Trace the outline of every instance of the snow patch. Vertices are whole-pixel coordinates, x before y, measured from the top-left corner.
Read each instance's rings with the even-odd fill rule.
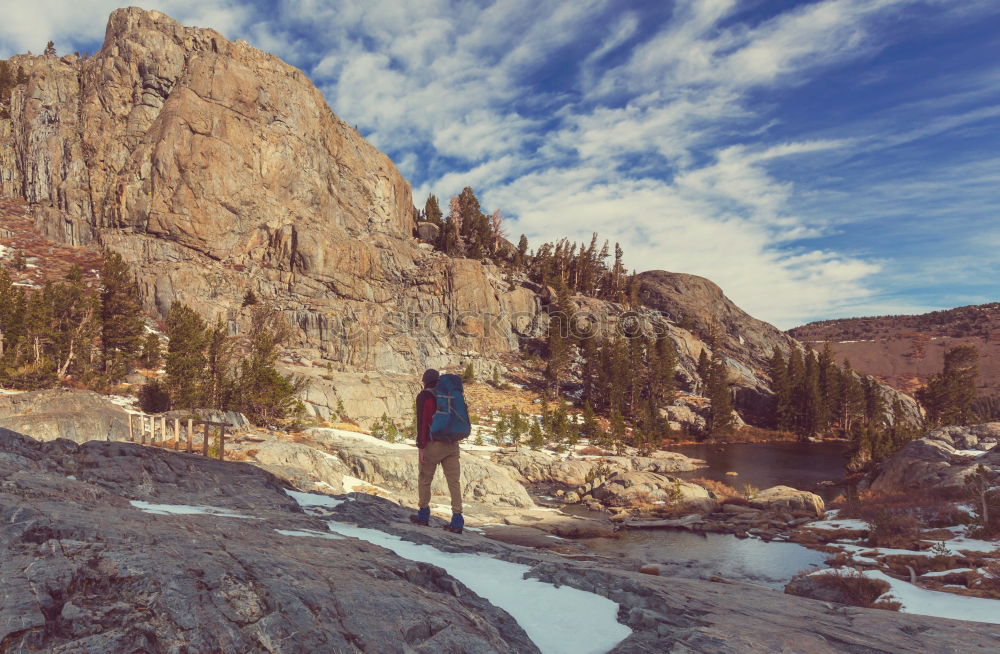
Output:
[[[274,531],[282,535],[298,537],[314,537],[335,540],[342,540],[345,538],[338,534],[309,530],[291,530],[275,529]]]
[[[220,517],[228,517],[248,519],[260,519],[255,517],[212,506],[158,504],[135,500],[131,500],[130,504],[142,511],[149,513],[160,515],[210,515]]]
[[[1000,624],[1000,600],[980,598],[928,590],[889,576],[880,571],[864,571],[863,574],[867,577],[884,581],[890,585],[890,591],[879,598],[902,602],[900,612],[961,620]]]
[[[286,488],[285,493],[293,499],[302,507],[314,507],[335,508],[348,500],[335,498],[328,495],[288,490]]]
[[[327,524],[334,533],[360,539],[387,548],[403,558],[439,566],[479,595],[512,615],[539,649],[546,654],[595,654],[607,652],[631,634],[631,629],[617,621],[618,604],[606,598],[566,586],[559,587],[534,579],[525,579],[530,567],[476,554],[443,552],[431,546],[413,543],[380,531],[332,521]]]
[[[840,520],[834,519],[828,519],[809,523],[805,526],[812,529],[829,530],[849,529],[852,530],[867,530],[871,529],[868,523],[864,521],[856,519],[844,519]]]

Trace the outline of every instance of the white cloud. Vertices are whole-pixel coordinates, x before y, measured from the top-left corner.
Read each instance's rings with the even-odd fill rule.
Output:
[[[650,5],[608,0],[510,0],[488,4],[471,0],[431,0],[407,4],[392,0],[284,0],[258,8],[232,1],[158,0],[146,4],[187,23],[213,27],[230,38],[243,38],[304,68],[322,89],[335,111],[397,160],[399,166],[416,184],[417,204],[431,191],[443,200],[466,185],[475,188],[485,206],[518,217],[510,231],[527,233],[535,241],[565,236],[588,240],[592,230],[622,243],[630,267],[663,268],[708,276],[751,313],[784,326],[817,316],[900,303],[877,294],[879,278],[893,263],[802,242],[826,234],[847,220],[829,213],[855,211],[873,218],[898,211],[892,189],[871,184],[865,199],[806,185],[791,172],[800,164],[846,159],[864,149],[885,149],[997,117],[996,108],[966,105],[984,99],[983,78],[958,74],[950,96],[938,101],[915,100],[847,128],[839,124],[818,134],[783,137],[780,116],[757,98],[762,92],[794,88],[829,68],[869,58],[889,43],[885,26],[913,8],[937,7],[937,16],[968,20],[971,12],[990,11],[990,2],[949,3],[944,0],[832,0],[772,6],[776,13],[755,23],[740,18],[747,6],[734,0],[682,0],[662,24],[649,24]],[[110,2],[83,0],[70,5],[41,0],[11,7],[0,27],[0,51],[40,50],[51,37],[62,52],[74,44],[99,41]],[[937,102],[938,117],[907,128],[906,117]]]

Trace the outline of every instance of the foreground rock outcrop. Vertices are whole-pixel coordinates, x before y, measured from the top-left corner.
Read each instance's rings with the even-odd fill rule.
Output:
[[[436,566],[409,561],[375,545],[352,538],[330,538],[323,519],[303,513],[274,476],[251,466],[122,443],[56,441],[42,444],[3,429],[0,434],[0,570],[4,583],[4,600],[0,607],[0,639],[6,652],[240,652],[537,652],[518,623]],[[914,652],[992,651],[1000,646],[994,626],[864,610],[831,610],[825,604],[744,585],[654,577],[591,562],[580,562],[491,541],[471,533],[457,536],[408,524],[405,510],[378,498],[358,496],[329,510],[327,518],[368,526],[449,551],[486,554],[528,565],[533,578],[602,595],[620,604],[619,618],[633,633],[611,651],[740,652],[807,651],[815,653],[873,651]],[[154,515],[134,502],[216,506],[229,515]]]
[[[932,430],[923,437],[909,443],[878,465],[868,481],[871,490],[882,492],[891,492],[917,489],[928,490],[957,491],[962,488],[968,475],[979,465],[984,465],[1000,473],[1000,421],[970,426],[947,426]]]
[[[538,651],[515,621],[433,566],[404,561],[380,548],[363,546],[356,541],[282,535],[278,530],[326,532],[324,522],[304,515],[274,476],[251,466],[221,462],[129,444],[91,442],[80,446],[64,440],[41,444],[2,429],[0,436],[0,573],[4,583],[4,598],[0,606],[0,641],[5,652],[218,652],[486,651],[517,652]],[[141,511],[129,501],[220,507],[241,517],[210,515],[155,515]]]

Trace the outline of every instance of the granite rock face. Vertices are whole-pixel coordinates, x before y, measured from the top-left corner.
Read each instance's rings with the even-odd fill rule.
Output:
[[[537,652],[515,620],[470,591],[438,567],[404,560],[385,550],[350,539],[330,539],[323,521],[304,515],[275,477],[255,467],[163,451],[132,444],[94,442],[79,446],[64,440],[41,444],[4,430],[0,434],[0,505],[0,574],[4,581],[4,600],[0,608],[0,641],[8,653],[29,651],[111,653],[127,651],[168,652],[438,652],[442,651]],[[141,511],[131,500],[155,503],[215,506],[244,517],[209,515],[158,515]],[[309,531],[305,536],[282,535],[278,530]]]
[[[211,321],[221,317],[235,334],[247,327],[253,307],[243,306],[248,293],[281,311],[293,327],[294,339],[280,366],[310,382],[303,401],[314,416],[330,418],[341,403],[353,419],[366,426],[384,414],[406,420],[422,369],[452,367],[471,360],[489,369],[529,339],[544,335],[552,292],[522,280],[511,284],[492,263],[447,257],[427,246],[434,231],[414,222],[411,189],[392,162],[331,111],[319,90],[297,69],[240,41],[229,41],[214,30],[185,27],[160,12],[129,8],[112,12],[102,48],[90,58],[16,55],[11,62],[25,69],[29,81],[12,92],[9,119],[0,119],[0,191],[28,201],[37,227],[51,240],[76,245],[94,243],[121,253],[136,273],[147,312],[164,316],[174,301],[183,301]],[[701,392],[694,366],[709,334],[715,328],[736,390],[738,410],[753,424],[766,416],[770,397],[765,362],[775,348],[786,351],[795,343],[778,330],[741,312],[711,282],[694,276],[654,271],[642,274],[640,317],[654,323],[676,343],[679,365],[675,375],[685,391]],[[576,306],[610,329],[633,311],[619,305],[579,296]],[[691,321],[693,333],[663,316]]]
[[[687,505],[701,509],[715,505],[708,491],[699,485],[666,475],[654,472],[635,471],[631,472],[615,473],[591,491],[594,498],[610,506],[630,507],[655,503]]]
[[[1000,450],[997,446],[997,441],[1000,436],[1000,421],[970,426],[948,426],[934,429],[918,440],[910,442],[879,465],[868,480],[871,490],[883,492],[894,492],[917,489],[954,491],[963,488],[966,479],[979,465],[983,465],[1000,475]]]
[[[3,189],[29,201],[37,224],[50,239],[75,244],[95,242],[121,253],[134,268],[149,312],[164,314],[175,300],[185,302],[212,320],[221,316],[235,331],[245,326],[250,314],[241,304],[248,291],[282,311],[296,328],[295,354],[283,363],[309,369],[317,414],[327,414],[341,399],[365,421],[397,406],[351,406],[350,379],[342,392],[322,375],[332,372],[384,372],[394,395],[413,383],[403,376],[454,362],[466,350],[488,356],[515,350],[518,343],[509,316],[522,313],[530,324],[538,308],[533,292],[509,288],[497,271],[476,261],[450,259],[420,247],[414,234],[411,189],[390,160],[331,112],[319,90],[297,69],[240,41],[230,42],[213,30],[185,27],[159,12],[128,8],[112,12],[102,49],[89,59],[17,56],[30,81],[13,92],[10,120],[0,120],[0,160],[13,163]]]
[[[493,461],[513,470],[521,481],[528,483],[541,482],[554,482],[571,486],[586,484],[588,474],[602,466],[608,470],[608,474],[617,472],[646,471],[660,473],[685,472],[698,469],[704,462],[673,452],[660,451],[649,457],[639,457],[611,456],[598,458],[592,457],[572,459],[566,459],[550,453],[523,448],[510,451],[501,451],[492,456]]]
[[[418,472],[418,451],[413,447],[377,442],[374,438],[333,429],[315,428],[305,432],[311,442],[301,443],[274,442],[234,444],[234,448],[250,451],[250,461],[304,488],[343,493],[343,477],[350,476],[412,500],[416,499]],[[525,489],[506,468],[471,452],[463,452],[461,459],[461,484],[464,500],[492,507],[515,508],[530,508],[536,506]],[[433,501],[447,502],[448,490],[443,474],[439,470],[432,485]]]

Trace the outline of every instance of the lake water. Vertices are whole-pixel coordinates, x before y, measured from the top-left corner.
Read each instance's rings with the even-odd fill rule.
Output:
[[[705,578],[716,575],[729,579],[750,582],[780,590],[799,571],[823,565],[826,554],[793,543],[767,542],[751,538],[741,539],[729,534],[702,534],[681,530],[632,530],[620,532],[618,539],[587,539],[582,541],[589,550],[602,555],[628,557],[643,562],[659,564],[663,575],[696,578]],[[848,457],[845,443],[780,443],[697,444],[669,448],[689,456],[705,460],[709,468],[676,475],[683,478],[701,477],[718,480],[738,489],[748,483],[759,489],[782,485],[815,492],[828,500],[839,491],[821,483],[841,480]]]
[[[641,562],[661,565],[661,575],[691,578],[707,578],[715,575],[728,579],[753,583],[780,590],[797,572],[810,568],[822,567],[827,554],[790,543],[766,542],[751,538],[741,539],[729,534],[702,534],[681,530],[630,530],[620,532],[620,539],[595,538],[580,540],[591,552],[609,557],[624,556]]]
[[[842,480],[848,459],[847,444],[840,442],[810,443],[777,442],[773,443],[739,443],[720,445],[699,444],[678,446],[670,448],[687,456],[705,460],[709,467],[692,472],[677,474],[683,478],[703,477],[724,482],[738,490],[745,484],[749,484],[760,490],[777,485],[784,485],[817,493],[828,501],[840,491],[820,483]],[[737,472],[735,476],[726,472]]]

